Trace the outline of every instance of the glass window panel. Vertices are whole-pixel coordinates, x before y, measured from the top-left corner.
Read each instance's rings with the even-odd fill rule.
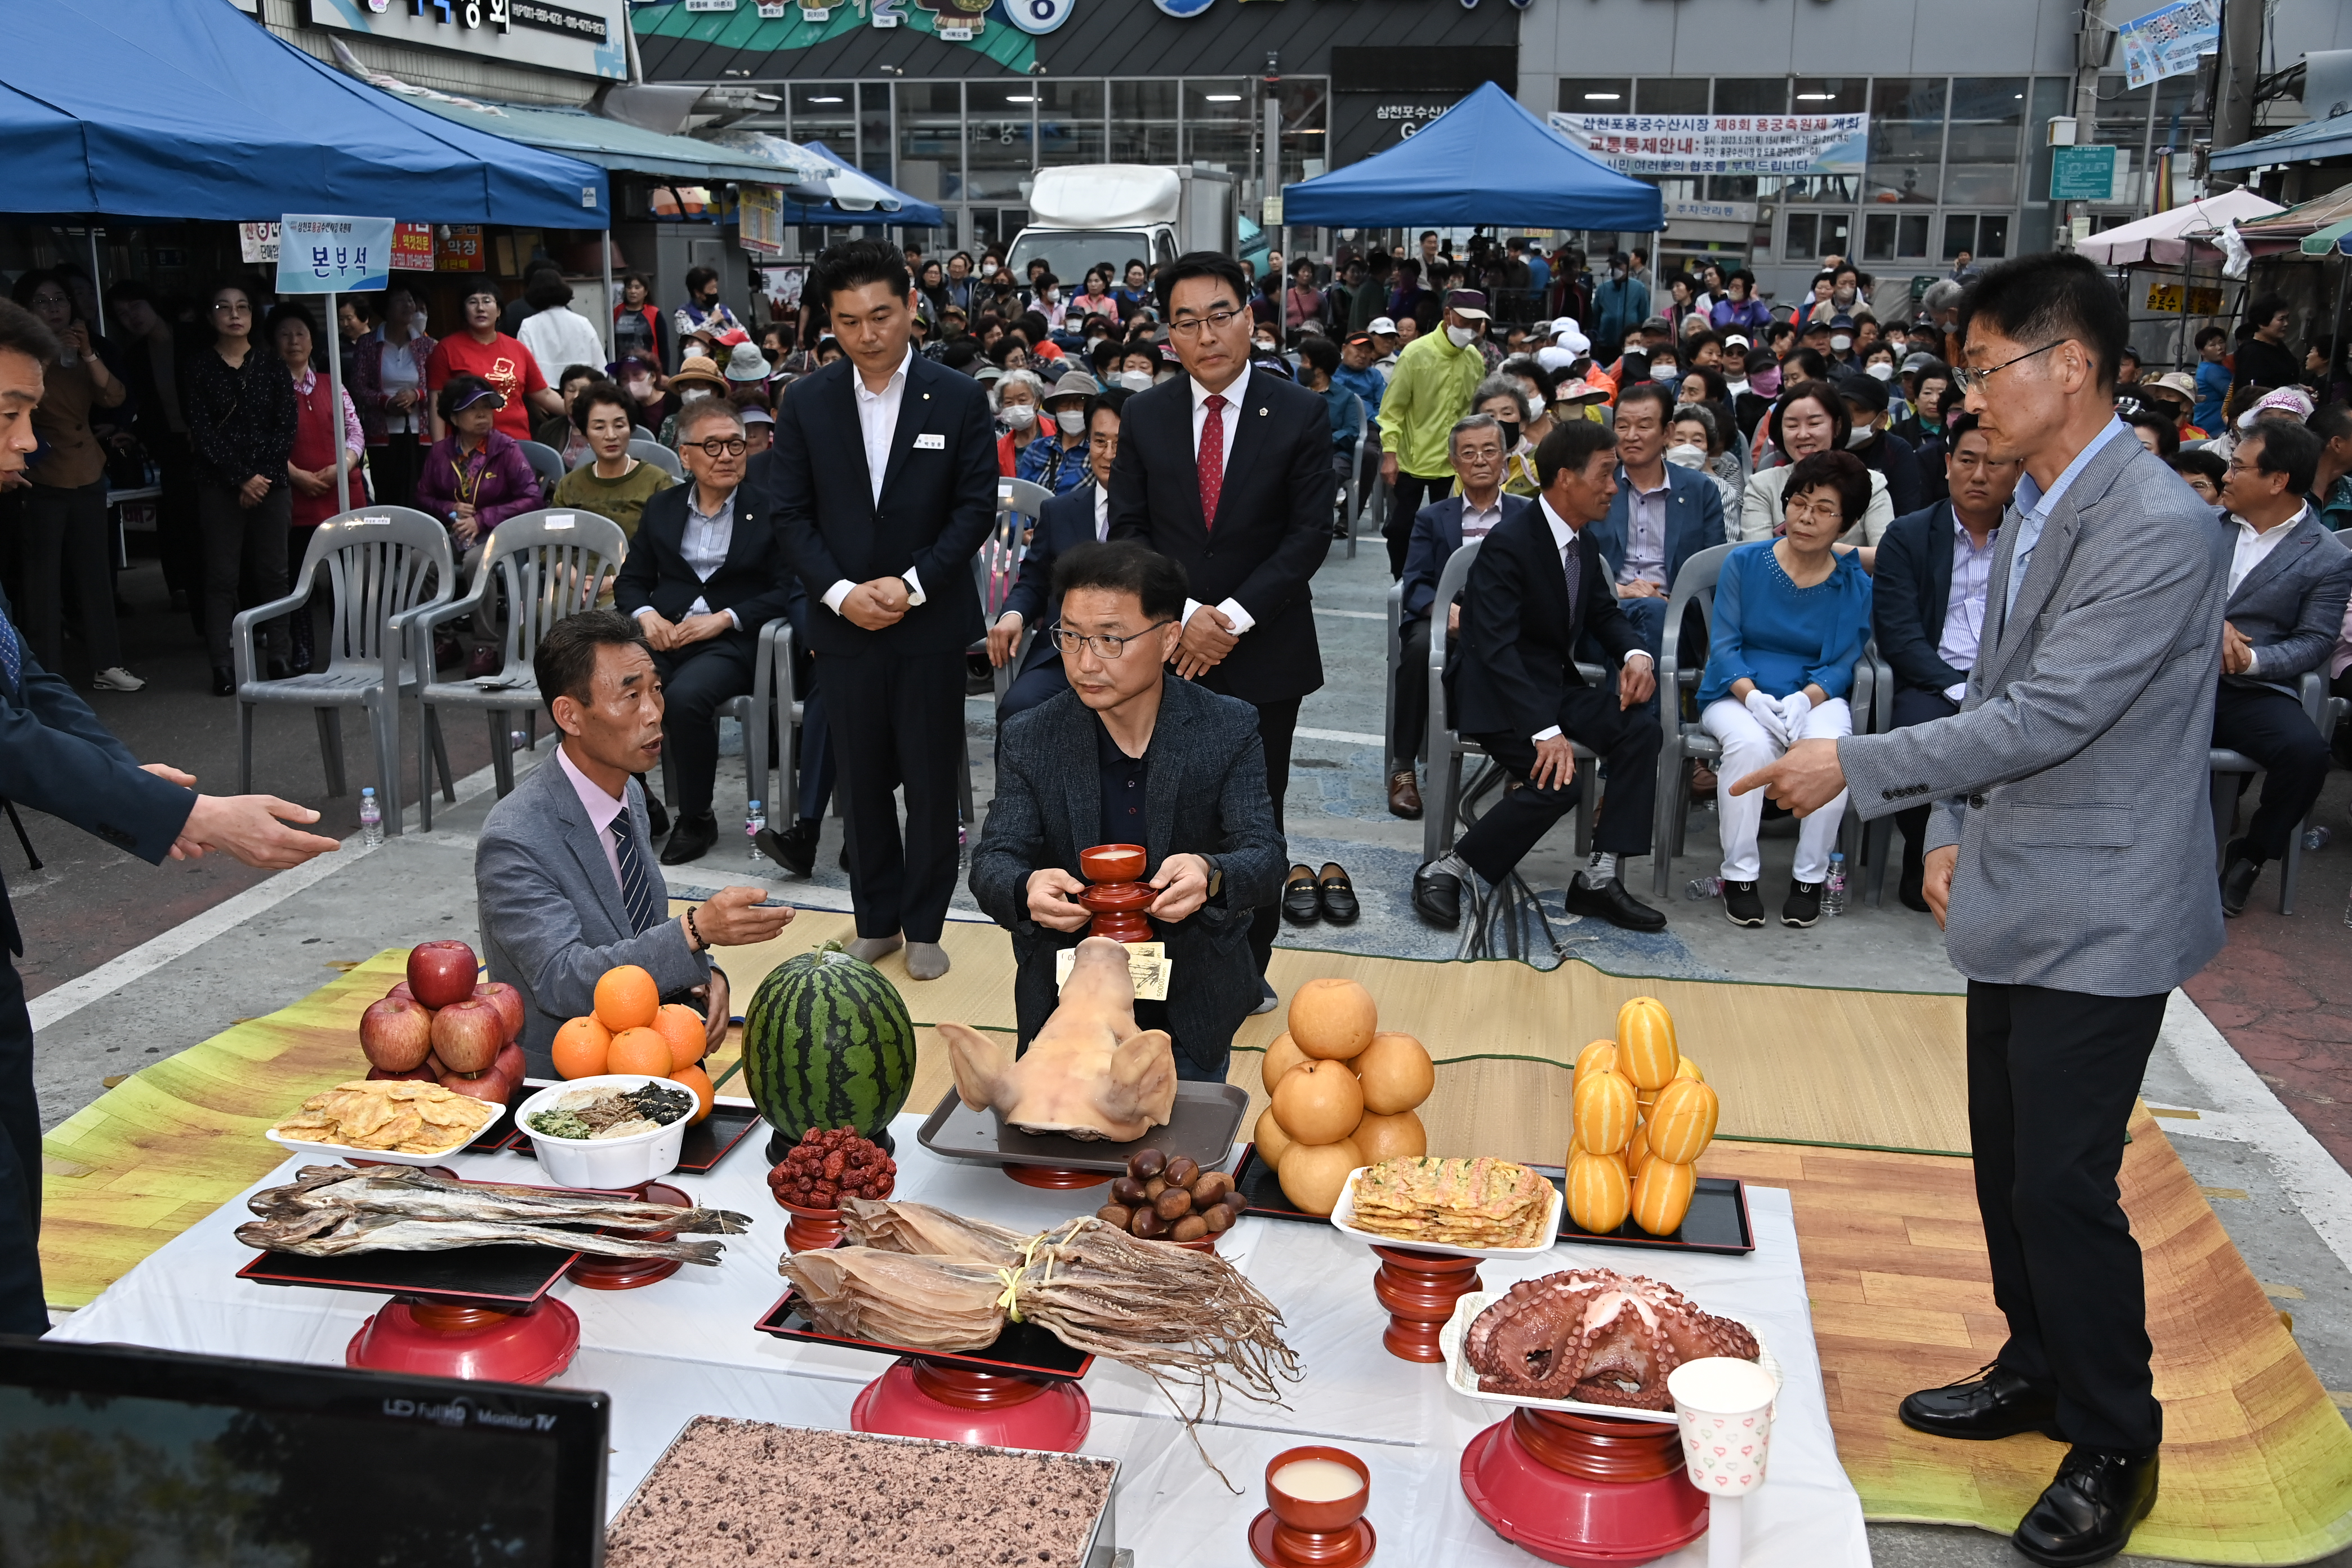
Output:
[[[1760,188],[1776,184],[1775,181],[1753,175],[1716,175],[1708,177],[1708,193],[1711,200],[1752,202],[1769,193]]]
[[[1281,177],[1286,185],[1323,173],[1328,167],[1328,130],[1329,94],[1328,78],[1286,77],[1281,80]]]
[[[1977,216],[1969,214],[1948,214],[1944,220],[1944,239],[1943,260],[1955,262],[1963,251],[1975,252]]]
[[[2126,79],[2120,75],[2102,75],[2099,79],[2096,108],[2092,140],[2097,143],[2122,146],[2137,150],[2144,147],[2154,94],[2150,87],[2126,90]]]
[[[1181,85],[1184,149],[1181,161],[1205,163],[1213,168],[1238,173],[1245,177],[1255,172],[1254,157],[1258,117],[1263,113],[1256,84],[1252,79],[1186,79]]]
[[[1036,96],[1040,164],[1105,163],[1104,85],[1101,81],[1039,80],[1024,89]],[[975,80],[970,90],[977,100],[998,90],[993,83]],[[1008,96],[1024,92],[1024,87],[1016,80],[1003,89]]]
[[[1944,130],[1943,122],[1872,119],[1869,135],[1869,158],[1864,199],[1874,202],[1933,204],[1937,197]]]
[[[2014,163],[2018,159],[2021,128],[2012,125],[1955,121],[1951,127],[1948,155],[1951,163],[1989,162]]]
[[[1839,204],[1854,202],[1859,199],[1861,180],[1852,175],[1804,175],[1787,177],[1780,195],[1783,201],[1792,204],[1801,203]]]
[[[1713,112],[1717,115],[1755,114],[1780,114],[1788,111],[1789,83],[1785,76],[1752,79],[1717,79],[1714,84]]]
[[[1945,174],[1945,200],[1951,204],[2014,205],[2018,199],[2018,167],[2015,163],[1948,164]]]
[[[2050,120],[2068,111],[2074,86],[2069,78],[2045,77],[2033,79],[2026,123],[2038,128],[2045,126]],[[2025,200],[2038,205],[2047,201],[2053,155],[2044,134],[2038,132],[2027,140],[2031,164],[2026,182]],[[2037,243],[2036,248],[2048,248]]]
[[[1903,121],[1940,121],[1945,115],[1945,78],[1879,78],[1872,83],[1869,110],[1874,119]]]
[[[1896,255],[1900,258],[1924,258],[1928,255],[1929,214],[1900,214],[1898,221]]]
[[[1861,112],[1866,108],[1865,79],[1859,77],[1833,78],[1800,78],[1795,80],[1793,96],[1789,111],[1799,114]]]
[[[1029,83],[974,80],[965,123],[965,184],[970,195],[980,199],[1025,200],[1031,173],[1034,168],[1033,103],[1008,101],[1013,96],[1034,96]]]
[[[1708,112],[1708,79],[1647,78],[1638,80],[1634,101],[1634,111],[1644,114],[1705,114]]]
[[[1626,78],[1582,79],[1569,78],[1560,79],[1559,86],[1559,108],[1561,112],[1619,114],[1633,112],[1633,81]]]
[[[2005,214],[1983,214],[1979,218],[1977,257],[1987,259],[2005,258],[2009,253],[2008,243],[2011,217]]]
[[[929,201],[955,200],[961,197],[961,88],[957,82],[898,83],[897,106],[898,178],[893,183],[908,195]]]
[[[1816,244],[1818,223],[1818,214],[1790,214],[1787,220],[1783,253],[1784,260],[1805,261],[1813,259],[1821,253]]]
[[[1970,121],[2016,125],[2024,122],[2028,85],[2025,79],[1992,78],[1962,78],[1954,79],[1951,117],[1955,121]]]
[[[1865,261],[1885,261],[1894,259],[1895,252],[1897,213],[1869,213],[1864,216],[1864,238],[1862,256]]]
[[[859,168],[876,179],[894,184],[894,143],[890,83],[859,83],[857,96],[860,135],[856,158]],[[846,149],[835,148],[845,156],[853,156]]]
[[[1844,213],[1831,214],[1825,213],[1819,216],[1818,257],[1834,254],[1843,256],[1850,253],[1852,247],[1852,216]]]
[[[1178,88],[1172,79],[1116,80],[1110,83],[1110,161],[1118,163],[1170,163],[1178,161]]]
[[[794,83],[789,87],[790,139],[797,142],[822,141],[843,158],[854,159],[856,148],[855,84],[843,82]]]

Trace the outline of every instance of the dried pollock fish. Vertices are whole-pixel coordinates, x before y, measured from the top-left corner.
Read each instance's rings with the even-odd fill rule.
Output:
[[[709,1266],[719,1262],[725,1244],[710,1239],[656,1241],[511,1222],[481,1223],[458,1220],[408,1218],[392,1215],[322,1214],[302,1222],[254,1221],[237,1228],[237,1240],[258,1249],[316,1257],[335,1257],[381,1251],[429,1251],[509,1244],[531,1244],[625,1258],[673,1258]]]

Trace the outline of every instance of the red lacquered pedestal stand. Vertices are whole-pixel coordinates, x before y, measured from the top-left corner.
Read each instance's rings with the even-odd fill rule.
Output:
[[[579,1319],[564,1303],[550,1297],[519,1310],[410,1296],[395,1297],[363,1324],[346,1347],[347,1365],[419,1374],[527,1384],[543,1383],[568,1367],[579,1345]]]
[[[1707,1500],[1687,1479],[1677,1427],[1668,1425],[1522,1408],[1471,1440],[1460,1464],[1461,1484],[1475,1510],[1499,1534],[1545,1562],[1577,1568],[1626,1568],[1653,1560],[1696,1541],[1707,1530]]]
[[[1105,1184],[1113,1179],[1113,1172],[1080,1170],[1056,1166],[1008,1163],[1002,1167],[1007,1177],[1024,1185],[1048,1190],[1076,1190]]]
[[[1157,891],[1139,880],[1148,862],[1148,850],[1141,845],[1114,844],[1091,847],[1079,852],[1080,870],[1092,885],[1076,900],[1095,915],[1087,933],[1127,943],[1151,941],[1150,921],[1141,910],[1157,898]]]
[[[1247,1535],[1252,1552],[1264,1568],[1359,1568],[1372,1562],[1378,1537],[1371,1524],[1362,1517],[1369,1501],[1370,1473],[1360,1459],[1344,1450],[1319,1446],[1286,1450],[1267,1465],[1266,1496],[1269,1507],[1254,1519]],[[1364,1488],[1345,1499],[1310,1501],[1286,1494],[1273,1479],[1290,1462],[1306,1459],[1329,1460],[1355,1470]]]
[[[852,1428],[856,1432],[1076,1453],[1090,1431],[1092,1405],[1076,1382],[998,1373],[938,1363],[920,1357],[902,1358],[860,1393],[852,1405]]]
[[[787,1248],[793,1252],[826,1249],[836,1246],[845,1238],[845,1227],[840,1208],[813,1208],[795,1205],[778,1199],[778,1204],[788,1212],[785,1237]]]
[[[1382,1335],[1384,1347],[1402,1359],[1427,1363],[1442,1362],[1444,1355],[1439,1345],[1439,1330],[1451,1318],[1459,1297],[1482,1289],[1475,1258],[1449,1257],[1400,1247],[1375,1246],[1370,1249],[1383,1260],[1373,1279],[1376,1299],[1391,1312],[1391,1323]]]
[[[640,1288],[670,1277],[683,1266],[677,1258],[626,1258],[583,1254],[566,1272],[566,1279],[584,1288],[602,1290],[621,1290]],[[683,1208],[693,1207],[693,1200],[685,1191],[656,1182],[649,1182],[639,1187],[622,1190],[627,1195],[640,1201]],[[646,1240],[665,1241],[674,1239],[676,1232],[663,1232],[643,1237]]]

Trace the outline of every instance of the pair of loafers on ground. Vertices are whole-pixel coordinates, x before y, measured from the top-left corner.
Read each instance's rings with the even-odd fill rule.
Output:
[[[1598,888],[1589,887],[1580,879],[1572,879],[1563,896],[1568,915],[1597,918],[1621,929],[1644,932],[1663,931],[1668,922],[1664,913],[1631,896],[1619,877]],[[1459,928],[1463,886],[1462,864],[1452,856],[1423,865],[1415,873],[1412,887],[1412,906],[1424,921],[1445,930]]]
[[[1312,924],[1318,920],[1339,925],[1352,924],[1360,916],[1360,905],[1349,876],[1337,863],[1326,862],[1318,873],[1303,864],[1293,865],[1288,871],[1282,900],[1282,912],[1287,922],[1299,925]]]
[[[2044,1568],[2086,1568],[2121,1552],[2137,1524],[2151,1511],[2158,1489],[2158,1451],[2104,1449],[2075,1444],[2011,1537],[2019,1552]],[[2057,1421],[2057,1396],[1996,1362],[1969,1380],[1907,1395],[1899,1408],[1904,1425],[1933,1436],[1972,1440],[1995,1440],[2033,1431],[2063,1441]]]

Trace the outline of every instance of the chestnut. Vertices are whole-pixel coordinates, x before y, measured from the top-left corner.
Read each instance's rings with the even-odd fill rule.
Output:
[[[1139,1205],[1150,1200],[1143,1182],[1129,1176],[1121,1176],[1111,1182],[1109,1189],[1111,1202],[1131,1207]]]
[[[1190,1184],[1196,1205],[1203,1206],[1221,1201],[1226,1194],[1234,1190],[1233,1177],[1223,1172],[1212,1171],[1202,1173],[1196,1181]]]
[[[1163,1151],[1147,1148],[1130,1157],[1129,1163],[1129,1173],[1137,1178],[1148,1181],[1161,1174],[1169,1163]]]
[[[1236,1220],[1248,1213],[1250,1202],[1238,1188],[1227,1193],[1219,1200],[1220,1205],[1229,1209]]]
[[[1134,1210],[1127,1206],[1116,1204],[1109,1204],[1097,1210],[1096,1217],[1119,1230],[1127,1230],[1132,1220]]]
[[[1167,1163],[1164,1173],[1171,1185],[1191,1188],[1200,1173],[1200,1165],[1189,1156],[1178,1155]]]
[[[1135,1211],[1129,1227],[1130,1233],[1139,1238],[1154,1239],[1162,1237],[1168,1228],[1167,1222],[1152,1208],[1142,1208]]]
[[[1155,1201],[1171,1184],[1161,1176],[1154,1176],[1144,1184],[1146,1201]]]
[[[1202,1220],[1208,1234],[1222,1234],[1232,1227],[1235,1216],[1231,1209],[1221,1203],[1210,1205],[1196,1216]]]
[[[1192,1195],[1181,1187],[1171,1186],[1160,1194],[1151,1208],[1161,1219],[1172,1222],[1191,1214],[1193,1205]]]
[[[1200,1240],[1209,1233],[1209,1228],[1204,1219],[1197,1215],[1190,1215],[1177,1221],[1170,1229],[1169,1239],[1178,1242],[1189,1242]]]

